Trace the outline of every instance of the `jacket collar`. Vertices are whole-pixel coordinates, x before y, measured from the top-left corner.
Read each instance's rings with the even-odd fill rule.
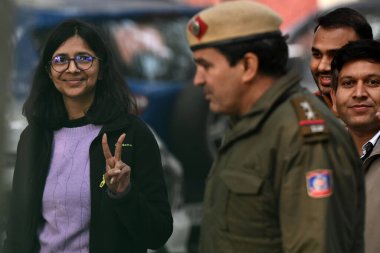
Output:
[[[362,168],[363,167],[364,172],[367,172],[370,168],[370,166],[373,160],[377,159],[380,155],[380,139],[378,139],[372,151],[368,157],[368,158],[364,160],[363,164]]]
[[[274,109],[282,102],[291,94],[295,92],[299,87],[300,76],[294,71],[290,71],[290,72],[274,82],[272,86],[257,102],[252,108],[250,112],[243,116],[238,118],[231,118],[231,125],[232,129],[225,135],[222,145],[222,149],[241,136],[249,132],[254,131],[262,124],[271,112]]]
[[[99,134],[100,135],[105,132],[113,131],[118,130],[122,128],[128,127],[130,123],[131,119],[130,120],[131,115],[129,114],[120,114],[117,118],[111,121],[104,124]]]

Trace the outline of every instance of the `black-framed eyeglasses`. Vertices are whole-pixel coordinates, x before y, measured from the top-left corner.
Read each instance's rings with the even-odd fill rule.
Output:
[[[81,70],[87,70],[91,68],[95,59],[101,60],[100,58],[86,54],[79,54],[72,58],[70,58],[64,55],[60,55],[56,56],[50,61],[48,63],[52,68],[54,70],[57,72],[61,73],[67,70],[69,67],[71,61],[74,61],[76,67]]]

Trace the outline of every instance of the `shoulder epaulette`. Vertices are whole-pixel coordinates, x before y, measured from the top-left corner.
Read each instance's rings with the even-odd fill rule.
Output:
[[[296,112],[299,121],[298,122],[299,128],[302,136],[307,139],[312,140],[316,138],[319,140],[324,139],[328,137],[328,130],[326,126],[325,121],[320,115],[319,111],[315,107],[311,101],[306,97],[298,97],[291,100],[293,106]]]

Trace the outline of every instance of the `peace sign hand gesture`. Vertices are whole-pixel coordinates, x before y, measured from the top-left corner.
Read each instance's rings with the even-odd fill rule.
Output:
[[[114,156],[112,156],[107,140],[107,135],[103,133],[102,140],[102,145],[103,151],[106,161],[106,172],[104,176],[105,181],[110,191],[115,194],[119,194],[125,192],[130,184],[130,176],[131,168],[121,160],[121,156],[122,144],[125,138],[126,134],[124,132],[118,139],[116,144]]]

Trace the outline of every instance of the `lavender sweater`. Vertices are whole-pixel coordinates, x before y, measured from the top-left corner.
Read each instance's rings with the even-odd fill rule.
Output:
[[[38,234],[41,248],[40,253],[61,252],[73,253],[76,252],[88,252],[89,238],[90,204],[89,148],[91,143],[98,134],[102,126],[97,126],[89,124],[80,127],[62,128],[54,132],[54,136],[52,157],[49,171],[44,190],[42,212],[45,221],[40,228]]]

